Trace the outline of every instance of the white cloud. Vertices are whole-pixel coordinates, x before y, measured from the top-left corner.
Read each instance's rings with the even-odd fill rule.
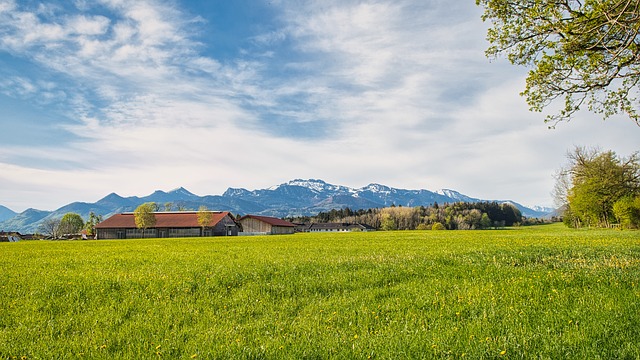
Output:
[[[3,0],[1,1],[0,2],[0,13],[13,11],[15,9],[16,5],[14,0]]]
[[[16,96],[25,97],[33,94],[37,91],[37,87],[30,80],[23,77],[19,77],[7,78],[0,80],[0,87],[4,93],[10,96]]]
[[[103,35],[107,31],[110,23],[109,19],[103,16],[93,16],[89,17],[82,15],[78,16],[74,16],[67,21],[67,26],[69,26],[71,32],[80,35],[90,35],[88,36]]]
[[[13,175],[0,176],[0,183],[11,185],[0,191],[0,199],[16,188],[14,178],[24,179],[23,188],[48,200],[48,209],[73,200],[94,201],[112,190],[125,195],[142,195],[153,190],[184,186],[199,194],[219,194],[228,186],[254,188],[267,187],[293,178],[312,177],[356,187],[375,182],[406,188],[453,188],[475,197],[508,198],[527,203],[550,204],[551,176],[572,145],[597,143],[628,155],[638,143],[629,137],[634,129],[611,121],[604,125],[592,125],[590,116],[550,132],[537,114],[528,113],[524,100],[517,95],[523,86],[524,69],[514,68],[500,61],[490,64],[483,56],[485,25],[479,21],[479,10],[469,3],[441,1],[373,1],[273,2],[282,12],[279,27],[251,37],[251,47],[234,59],[223,61],[201,50],[207,46],[194,40],[191,32],[202,20],[185,15],[174,2],[105,0],[101,3],[114,14],[93,15],[90,2],[77,1],[81,13],[54,17],[61,10],[43,7],[36,14],[9,2],[0,2],[0,30],[7,35],[0,40],[0,49],[34,61],[74,85],[62,89],[60,84],[21,76],[6,77],[0,84],[3,93],[20,98],[39,95],[64,102],[67,117],[76,121],[61,125],[81,140],[52,148],[3,147],[0,166]],[[18,156],[34,159],[33,165],[9,165],[7,159]]]

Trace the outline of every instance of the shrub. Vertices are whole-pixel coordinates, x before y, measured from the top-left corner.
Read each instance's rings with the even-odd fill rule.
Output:
[[[416,230],[429,230],[430,228],[430,226],[429,225],[424,223],[420,223],[416,228]]]
[[[437,222],[432,225],[432,230],[446,230],[445,226],[441,223],[439,222]]]

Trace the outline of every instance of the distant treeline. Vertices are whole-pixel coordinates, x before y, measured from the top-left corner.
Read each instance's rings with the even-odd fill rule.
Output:
[[[524,219],[520,211],[512,205],[506,203],[488,202],[469,203],[459,202],[440,205],[436,203],[428,207],[411,207],[393,206],[385,208],[354,210],[349,208],[335,209],[312,216],[291,217],[286,220],[299,223],[356,223],[365,224],[381,230],[415,230],[436,228],[454,230],[486,229],[542,222],[536,219]]]

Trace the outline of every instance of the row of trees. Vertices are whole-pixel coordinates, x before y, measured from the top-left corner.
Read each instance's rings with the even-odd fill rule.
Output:
[[[640,157],[637,152],[628,157],[619,157],[612,151],[604,151],[579,147],[568,154],[569,164],[558,172],[555,193],[556,202],[565,209],[563,217],[565,224],[571,227],[610,227],[614,225],[626,228],[640,228]]]
[[[305,223],[320,222],[358,223],[368,225],[381,230],[404,230],[429,229],[441,227],[448,230],[486,229],[494,227],[512,226],[522,223],[523,219],[519,210],[510,204],[500,204],[496,202],[481,202],[479,203],[457,203],[440,205],[436,203],[429,207],[410,207],[394,206],[378,209],[357,210],[355,211],[348,208],[331,210],[327,212],[322,212],[312,217],[308,216],[288,218],[291,222],[301,222]]]

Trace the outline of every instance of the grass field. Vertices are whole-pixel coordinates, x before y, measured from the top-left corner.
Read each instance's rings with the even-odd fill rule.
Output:
[[[142,240],[1,243],[0,253],[0,359],[133,359],[137,358],[206,359],[320,359],[499,358],[582,359],[640,359],[640,231],[579,231],[553,225],[492,231],[440,231],[392,232]]]

